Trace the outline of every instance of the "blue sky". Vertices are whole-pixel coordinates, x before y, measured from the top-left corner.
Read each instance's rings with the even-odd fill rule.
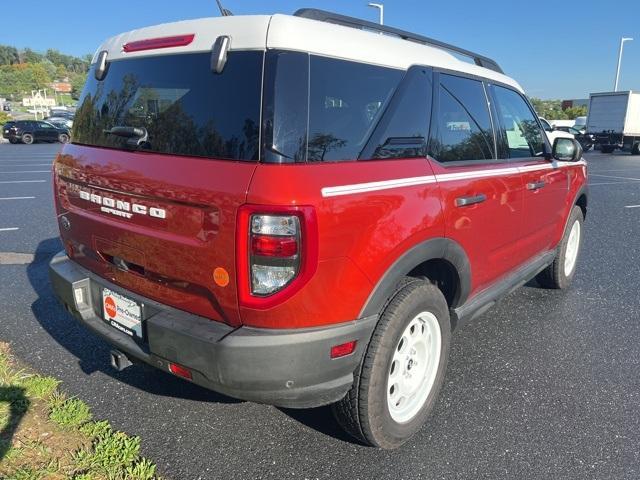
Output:
[[[385,23],[432,37],[484,54],[497,60],[506,73],[520,82],[530,96],[544,98],[584,98],[590,92],[611,90],[614,80],[619,38],[623,36],[635,37],[636,41],[625,44],[620,89],[640,89],[640,0],[618,0],[598,4],[592,0],[576,1],[542,0],[527,2],[516,0],[479,1],[475,0],[442,1],[426,0],[385,0]],[[112,0],[98,4],[85,0],[66,0],[60,8],[30,8],[27,22],[18,21],[18,16],[0,24],[0,44],[9,44],[41,51],[51,48],[77,55],[92,53],[105,38],[121,32],[148,25],[219,14],[214,0]],[[236,14],[291,13],[300,7],[315,7],[377,21],[377,10],[365,6],[368,0],[337,0],[222,0],[225,6]]]

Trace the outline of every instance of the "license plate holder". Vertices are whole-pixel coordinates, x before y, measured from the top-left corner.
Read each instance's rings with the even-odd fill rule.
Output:
[[[142,317],[143,305],[125,296],[106,288],[102,289],[102,317],[105,322],[114,328],[134,338],[143,340],[143,332]]]

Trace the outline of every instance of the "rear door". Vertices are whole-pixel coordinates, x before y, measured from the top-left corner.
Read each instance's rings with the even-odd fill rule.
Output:
[[[503,137],[507,144],[507,152],[513,163],[522,173],[522,180],[524,185],[523,234],[519,254],[523,260],[529,259],[554,247],[552,244],[558,224],[562,221],[562,214],[569,187],[567,171],[559,162],[547,160],[545,153],[549,148],[544,139],[544,133],[535,114],[523,96],[518,92],[506,87],[494,85],[491,88]]]
[[[432,137],[430,143],[430,160],[441,190],[446,220],[446,235],[461,245],[469,257],[472,275],[472,294],[490,285],[517,265],[517,244],[520,237],[520,223],[522,211],[522,185],[519,172],[509,164],[508,159],[497,159],[493,125],[484,85],[480,80],[439,73],[435,96],[434,115],[432,119]]]
[[[58,132],[56,128],[51,124],[47,122],[41,121],[35,122],[36,128],[36,139],[44,141],[53,141],[57,140]]]
[[[230,51],[223,73],[211,73],[209,52],[131,58],[112,62],[103,81],[96,80],[92,70],[80,99],[73,132],[73,144],[65,145],[55,164],[58,213],[69,221],[60,233],[66,248],[76,261],[97,274],[131,291],[168,305],[232,325],[238,325],[235,266],[235,227],[237,207],[246,201],[246,193],[257,162],[263,52],[257,51]],[[146,136],[122,136],[109,132],[117,126],[144,129]]]

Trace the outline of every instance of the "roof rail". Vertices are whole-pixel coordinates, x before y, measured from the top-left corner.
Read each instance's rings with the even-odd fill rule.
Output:
[[[409,32],[395,28],[352,17],[342,15],[318,9],[307,8],[303,8],[295,11],[294,16],[361,29],[384,33],[390,35],[396,36],[409,41],[425,44],[460,54],[472,59],[476,65],[493,70],[499,73],[504,73],[496,61],[487,57],[481,55],[434,39]]]

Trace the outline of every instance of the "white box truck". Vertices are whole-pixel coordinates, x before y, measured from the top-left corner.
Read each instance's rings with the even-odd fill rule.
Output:
[[[611,153],[617,148],[629,151],[633,154],[640,154],[640,93],[629,91],[594,93],[590,94],[589,110],[586,127],[587,133],[595,136],[595,143],[600,145],[602,153]]]

